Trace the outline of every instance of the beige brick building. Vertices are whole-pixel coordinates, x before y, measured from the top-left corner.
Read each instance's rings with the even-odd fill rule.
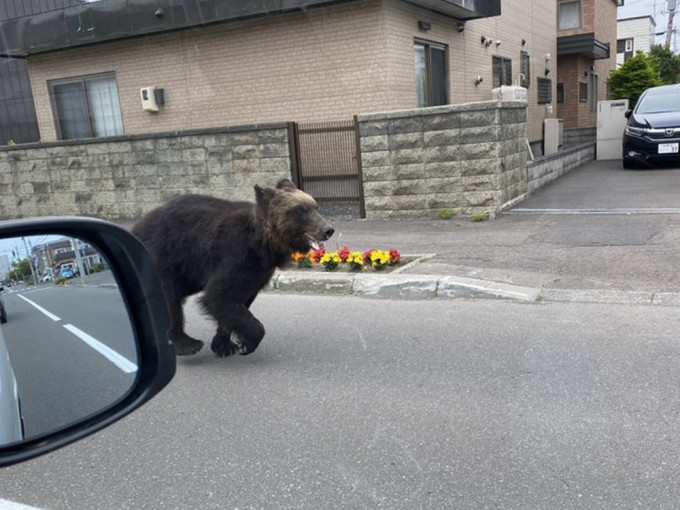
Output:
[[[557,53],[558,57],[557,76],[558,87],[557,104],[557,116],[563,119],[565,128],[595,126],[597,122],[597,101],[607,99],[607,81],[610,72],[616,68],[617,9],[622,0],[558,0],[558,12]]]
[[[540,148],[544,119],[561,115],[569,127],[595,125],[592,103],[578,101],[579,88],[584,81],[598,91],[588,98],[604,97],[609,60],[598,60],[583,54],[560,56],[557,35],[558,8],[563,0],[522,0],[482,2],[430,0],[358,0],[346,2],[317,2],[317,8],[246,16],[230,15],[217,22],[168,26],[169,14],[155,8],[156,2],[147,2],[150,10],[139,13],[140,26],[148,20],[150,29],[139,29],[107,36],[97,31],[108,22],[97,15],[106,3],[109,17],[119,0],[108,0],[79,7],[76,34],[67,34],[68,41],[53,47],[23,44],[28,63],[42,141],[115,134],[137,134],[284,121],[322,121],[351,119],[354,115],[416,108],[422,106],[475,102],[491,99],[494,86],[520,84],[528,87],[528,140]],[[580,0],[583,24],[576,30],[559,32],[560,36],[595,32],[598,41],[616,44],[616,0]],[[163,88],[165,103],[156,113],[141,109],[140,90],[145,86]],[[203,0],[218,10],[220,2]],[[78,126],[77,116],[88,126]],[[102,104],[93,105],[103,93]]]

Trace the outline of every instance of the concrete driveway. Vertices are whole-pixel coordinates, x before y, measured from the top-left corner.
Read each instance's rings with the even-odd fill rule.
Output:
[[[664,168],[649,170],[623,170],[619,159],[611,161],[594,161],[567,174],[515,207],[514,212],[528,210],[535,211],[540,210],[558,212],[580,211],[584,213],[593,212],[601,212],[624,213],[629,212],[680,213],[680,161],[677,168]]]

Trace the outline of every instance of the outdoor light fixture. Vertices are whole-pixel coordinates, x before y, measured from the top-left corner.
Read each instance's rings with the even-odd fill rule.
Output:
[[[493,42],[493,40],[489,38],[484,35],[482,35],[481,38],[481,43],[486,47],[490,46]]]
[[[483,77],[479,75],[477,75],[474,80],[475,86],[477,86],[483,82]]]
[[[501,41],[499,40],[498,40],[495,42],[496,46],[497,47],[501,45]]]
[[[465,29],[465,23],[463,22],[459,22],[457,25],[457,30],[459,33],[464,31]]]
[[[544,70],[544,73],[546,77],[550,74],[550,69],[546,67]]]
[[[423,21],[418,21],[418,26],[419,30],[424,31],[428,31],[431,29],[431,25],[429,22]]]

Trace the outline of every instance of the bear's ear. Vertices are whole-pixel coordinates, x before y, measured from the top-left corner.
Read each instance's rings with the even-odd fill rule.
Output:
[[[297,189],[295,185],[291,180],[287,179],[283,179],[278,182],[276,189],[279,189],[289,191],[294,191]]]
[[[271,188],[264,188],[264,189],[257,185],[255,185],[254,188],[256,196],[256,201],[257,205],[262,207],[266,207],[275,193],[275,190]]]

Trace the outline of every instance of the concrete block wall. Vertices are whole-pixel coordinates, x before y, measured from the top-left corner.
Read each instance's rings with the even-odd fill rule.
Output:
[[[113,220],[133,220],[178,194],[201,193],[227,198],[254,201],[254,184],[273,186],[280,178],[291,177],[288,124],[275,124],[202,130],[86,141],[23,145],[19,147],[0,149],[0,215],[1,219],[53,215],[81,215]]]
[[[576,168],[586,163],[595,159],[595,155],[596,143],[585,143],[559,152],[554,154],[542,157],[528,163],[528,186],[527,193],[532,194],[562,176]]]
[[[527,189],[526,104],[495,101],[482,102],[359,116],[361,157],[367,218],[437,218],[443,210],[456,214],[496,213],[509,203],[524,195]]]

